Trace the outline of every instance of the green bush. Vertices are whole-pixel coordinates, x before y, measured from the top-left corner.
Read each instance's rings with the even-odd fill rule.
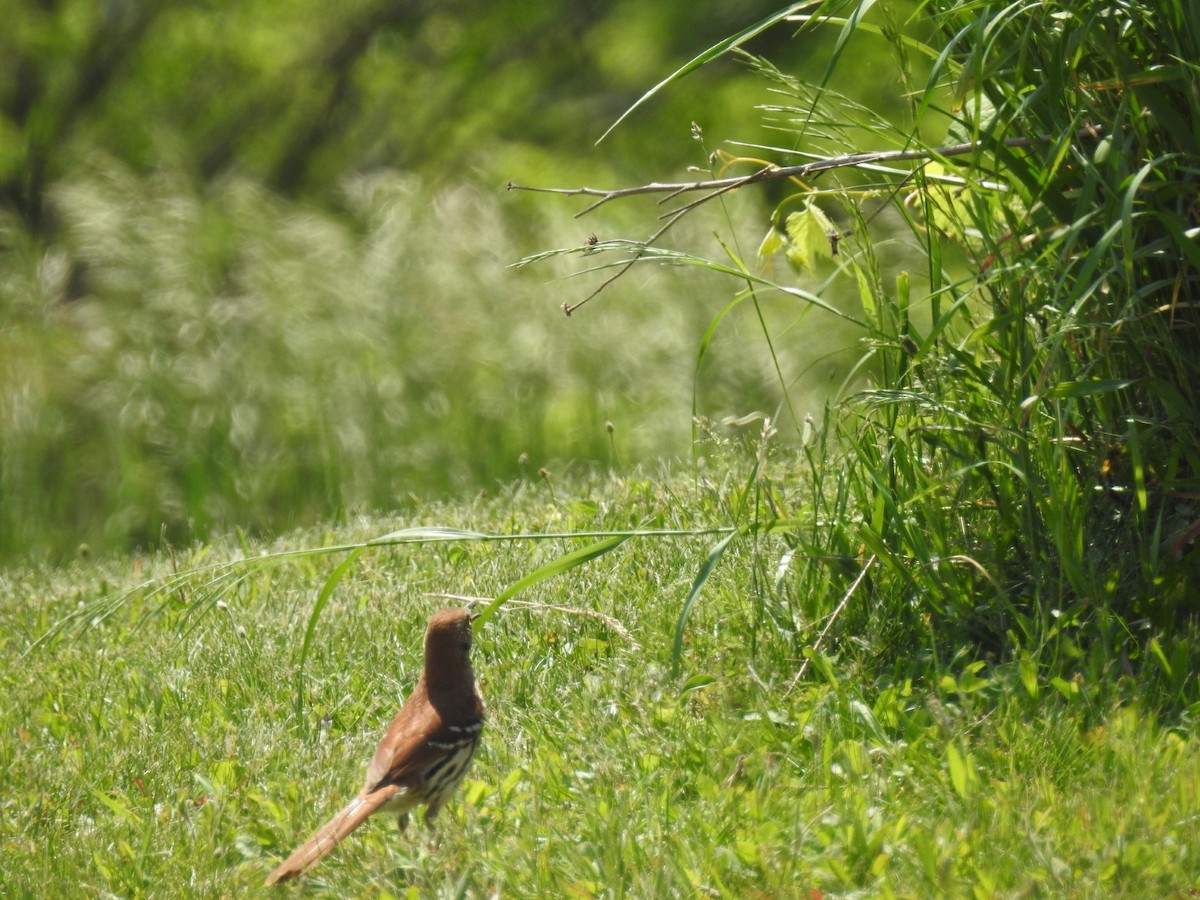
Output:
[[[864,348],[858,367],[875,381],[831,413],[807,451],[813,467],[808,500],[785,511],[771,500],[757,514],[803,520],[794,540],[806,559],[779,610],[804,646],[832,613],[845,648],[919,646],[936,655],[963,646],[998,659],[1032,652],[1048,663],[1085,674],[1089,691],[1106,675],[1146,662],[1174,695],[1188,679],[1188,624],[1200,610],[1200,481],[1200,363],[1199,126],[1200,22],[1194,8],[1167,2],[1098,5],[927,3],[905,24],[874,4],[826,3],[802,18],[802,30],[828,29],[839,36],[821,77],[806,80],[752,58],[780,95],[766,114],[785,139],[745,151],[752,183],[788,178],[793,189],[780,198],[758,260],[734,259],[747,285],[737,299],[756,307],[783,292],[860,322]],[[880,41],[891,47],[899,99],[908,98],[907,116],[887,120],[856,101],[858,59]],[[761,268],[765,257],[787,260],[798,274],[786,279]],[[827,302],[848,286],[857,291],[859,307]],[[894,252],[896,220],[908,223],[907,249]],[[696,256],[699,264],[726,271],[728,262]],[[638,264],[662,257],[653,250],[633,253]],[[881,152],[868,158],[829,160],[865,150]]]

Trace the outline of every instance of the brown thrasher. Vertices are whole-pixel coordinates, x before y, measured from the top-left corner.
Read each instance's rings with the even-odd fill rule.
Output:
[[[485,707],[474,678],[469,657],[472,637],[471,614],[464,608],[439,610],[431,619],[426,632],[424,668],[415,688],[390,724],[367,770],[365,785],[359,794],[320,828],[266,879],[268,885],[293,878],[315,864],[372,814],[384,810],[398,813],[401,828],[405,826],[409,809],[426,804],[425,822],[430,823],[459,784],[479,742]]]

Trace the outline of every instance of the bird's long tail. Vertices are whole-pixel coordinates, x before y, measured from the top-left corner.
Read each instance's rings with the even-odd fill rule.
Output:
[[[380,790],[365,796],[357,796],[323,825],[303,844],[299,847],[278,867],[266,878],[266,884],[270,885],[296,877],[332,851],[339,842],[352,832],[391,798],[392,791]]]

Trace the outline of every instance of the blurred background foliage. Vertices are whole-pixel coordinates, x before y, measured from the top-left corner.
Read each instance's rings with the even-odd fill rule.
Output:
[[[546,282],[568,270],[507,268],[529,252],[601,236],[644,238],[652,206],[635,204],[575,222],[571,201],[505,192],[505,184],[631,184],[686,175],[726,138],[760,139],[770,83],[734,59],[722,59],[655,98],[596,149],[593,141],[644,91],[700,50],[779,9],[772,2],[447,3],[113,2],[5,0],[0,47],[0,558],[63,558],[83,542],[100,551],[191,541],[237,527],[262,532],[362,511],[397,509],[408,495],[480,490],[547,467],[625,465],[688,453],[694,376],[698,412],[716,420],[779,407],[782,393],[756,319],[730,315],[696,374],[696,345],[734,288],[682,269],[634,272],[595,309],[567,320],[556,307],[588,290],[579,281]],[[818,410],[853,362],[859,333],[826,316],[815,360],[808,346],[778,348],[797,415]],[[673,240],[720,254],[711,232],[763,234],[768,214],[760,198],[738,198],[680,227]],[[885,44],[866,38],[845,91],[878,109],[897,108]],[[769,30],[748,45],[796,74],[821,71],[821,41],[785,26]],[[766,313],[784,335],[800,311],[781,307]]]
[[[45,221],[47,188],[101,151],[144,175],[170,162],[200,185],[236,172],[285,195],[333,199],[344,176],[390,168],[419,173],[437,183],[472,178],[495,184],[532,177],[618,174],[645,178],[696,161],[689,145],[691,119],[717,134],[748,127],[763,85],[726,62],[694,73],[691,93],[664,94],[597,156],[591,143],[644,90],[699,50],[779,8],[759,0],[728,2],[490,4],[351,2],[333,8],[317,3],[96,3],[12,1],[0,49],[6,61],[0,87],[7,152],[0,164],[0,196],[31,225]],[[814,45],[785,27],[764,32],[754,49],[792,61],[809,59]]]

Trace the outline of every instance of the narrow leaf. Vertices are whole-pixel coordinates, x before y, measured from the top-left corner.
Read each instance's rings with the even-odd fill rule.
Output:
[[[1038,670],[1036,661],[1027,653],[1023,653],[1019,661],[1019,675],[1026,692],[1031,699],[1037,699],[1039,695]]]
[[[633,533],[609,537],[574,551],[540,567],[511,585],[502,592],[476,617],[475,628],[481,628],[505,602],[527,588],[584,564],[615,549],[633,536]]]
[[[967,762],[953,743],[947,745],[947,758],[950,777],[954,789],[958,796],[964,800],[968,799],[968,773]]]
[[[416,527],[393,531],[373,539],[367,543],[372,545],[419,542],[456,541],[465,541],[485,539],[489,536],[481,533],[443,527]]]
[[[309,618],[302,645],[296,676],[296,713],[298,720],[303,721],[304,690],[304,673],[306,660],[318,620],[324,607],[338,584],[365,548],[360,546],[349,554],[333,571],[322,586]]]
[[[666,86],[744,43],[791,15],[812,4],[811,2],[793,4],[734,35],[726,38],[709,48],[686,63],[668,76],[644,94],[617,119],[601,136],[595,143],[600,143],[630,115],[637,109]]]
[[[1158,662],[1169,679],[1173,677],[1173,670],[1171,665],[1168,661],[1157,638],[1151,638],[1149,645],[1152,654]]]
[[[103,804],[121,820],[141,826],[141,817],[126,805],[115,798],[98,789],[92,789],[91,794]]]
[[[1046,391],[1045,396],[1055,398],[1077,398],[1115,392],[1126,388],[1136,383],[1136,379],[1090,379],[1067,382],[1060,382]]]
[[[683,634],[690,611],[700,592],[715,568],[717,563],[733,540],[741,532],[735,531],[727,535],[713,547],[698,572],[688,596],[682,608],[676,627],[673,644],[672,663],[674,671],[678,673],[682,652]]]
[[[701,689],[717,683],[717,678],[709,674],[698,674],[690,677],[680,691],[681,696],[685,695],[693,691]]]

